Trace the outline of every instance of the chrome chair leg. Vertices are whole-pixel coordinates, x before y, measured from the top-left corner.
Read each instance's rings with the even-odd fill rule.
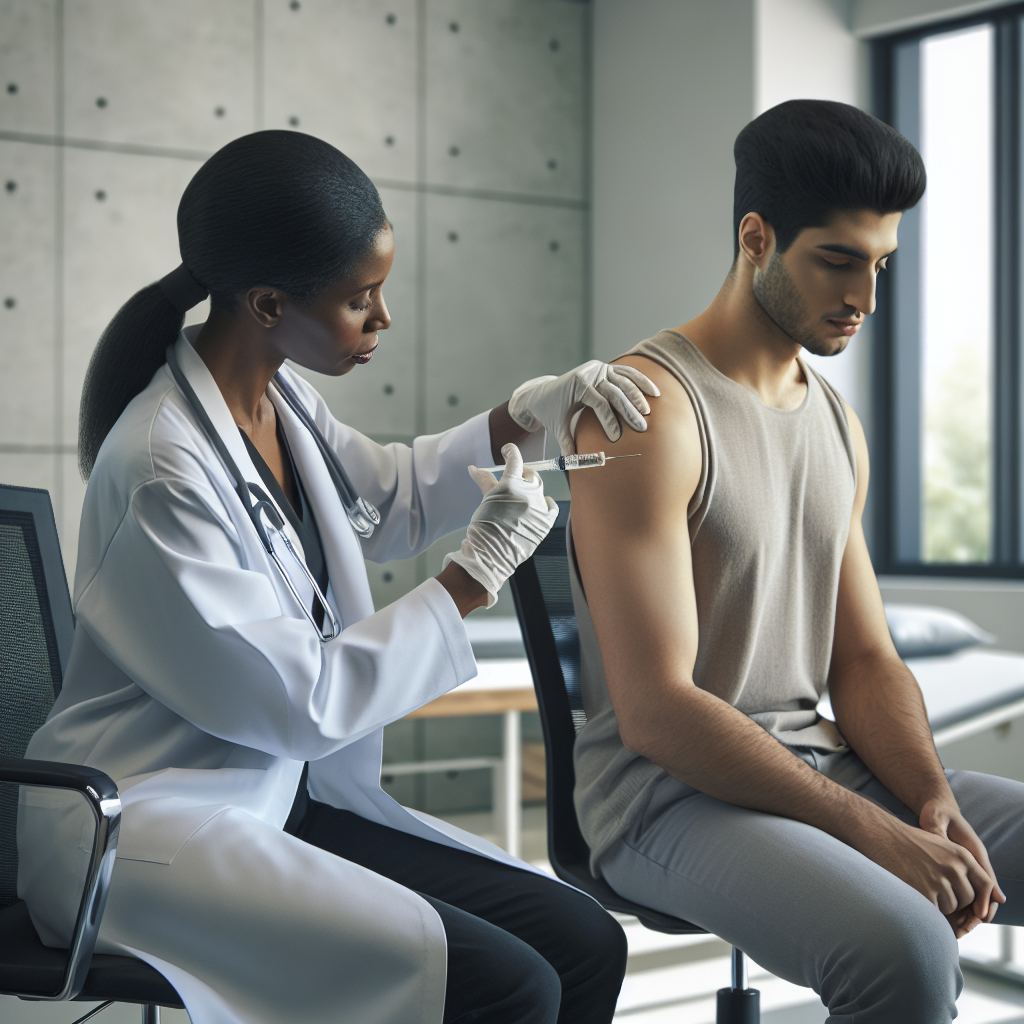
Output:
[[[747,967],[745,957],[742,951],[734,946],[731,951],[731,986],[732,990],[745,990],[747,987]]]
[[[154,1004],[148,1004],[142,1006],[142,1024],[160,1024],[161,1014],[159,1006]]]
[[[716,1024],[760,1024],[760,990],[748,988],[747,966],[744,954],[739,948],[733,946],[731,958],[731,987],[717,990],[717,1003]]]

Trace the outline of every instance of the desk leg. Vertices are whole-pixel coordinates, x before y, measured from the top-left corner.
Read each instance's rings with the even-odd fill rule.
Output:
[[[521,713],[517,710],[505,711],[503,718],[503,797],[501,804],[504,820],[504,849],[514,856],[520,856],[521,840],[522,803],[521,787],[522,775],[521,752]]]

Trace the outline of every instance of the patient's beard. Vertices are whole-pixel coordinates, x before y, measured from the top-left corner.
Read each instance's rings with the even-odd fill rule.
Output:
[[[816,336],[810,327],[811,317],[807,304],[787,270],[779,252],[774,252],[766,271],[755,273],[752,289],[754,297],[767,317],[792,340],[814,355],[831,356],[838,354],[846,347],[847,339],[843,337],[825,342]]]

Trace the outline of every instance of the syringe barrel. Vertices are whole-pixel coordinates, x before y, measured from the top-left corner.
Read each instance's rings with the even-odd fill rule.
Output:
[[[606,461],[606,457],[604,452],[560,456],[557,461],[561,470],[572,470],[586,468],[594,468],[604,466]]]

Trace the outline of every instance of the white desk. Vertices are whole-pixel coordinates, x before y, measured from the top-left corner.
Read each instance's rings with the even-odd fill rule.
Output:
[[[538,710],[528,661],[524,658],[478,660],[478,676],[408,715],[408,719],[500,714],[504,720],[501,757],[459,758],[383,765],[382,774],[391,776],[478,769],[491,769],[493,801],[496,821],[501,823],[502,847],[515,856],[519,856],[522,812],[521,712]]]

